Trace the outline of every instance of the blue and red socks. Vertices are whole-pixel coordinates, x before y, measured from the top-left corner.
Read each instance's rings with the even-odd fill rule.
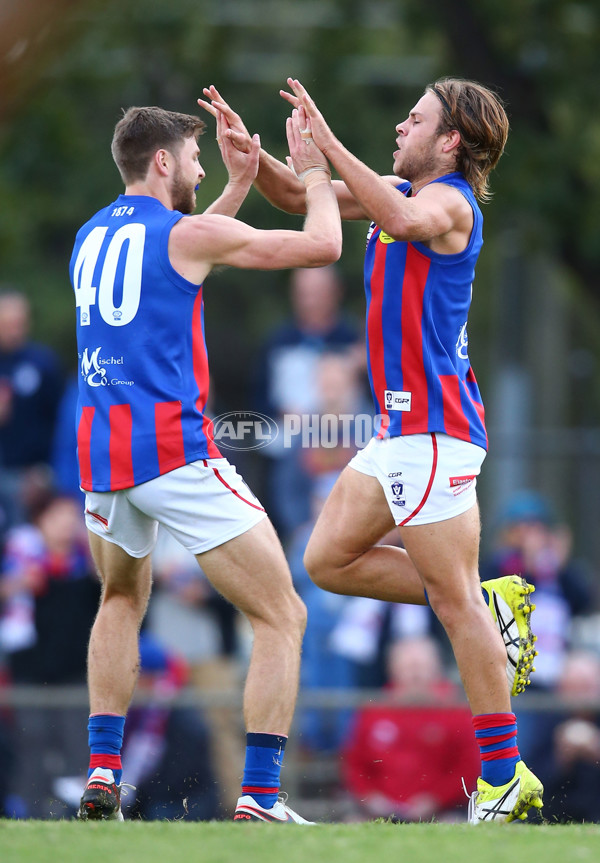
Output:
[[[88,774],[88,778],[97,767],[108,768],[113,772],[116,784],[120,786],[122,775],[121,750],[122,749],[125,717],[114,714],[94,714],[89,717],[88,726],[88,740],[90,751],[90,758]]]
[[[495,787],[501,786],[509,782],[514,776],[516,764],[521,760],[517,746],[517,727],[516,718],[513,713],[495,713],[474,716],[472,720],[481,755],[481,778],[489,784]]]
[[[242,782],[242,794],[251,796],[261,806],[267,809],[271,808],[277,801],[280,785],[280,774],[287,737],[283,735],[260,733],[247,733],[247,740],[245,765]]]

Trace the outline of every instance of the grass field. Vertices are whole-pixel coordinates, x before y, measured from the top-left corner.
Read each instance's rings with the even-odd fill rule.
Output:
[[[397,863],[500,863],[528,861],[539,863],[574,863],[597,860],[600,855],[600,825],[545,826],[509,825],[462,825],[429,824],[397,825],[386,823],[320,825],[308,828],[256,824],[156,822],[95,823],[27,821],[0,821],[0,863],[80,863],[84,861],[118,861],[122,863],[196,863],[325,863],[364,863],[370,861]]]

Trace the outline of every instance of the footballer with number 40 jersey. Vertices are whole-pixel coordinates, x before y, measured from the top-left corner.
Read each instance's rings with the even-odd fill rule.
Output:
[[[197,459],[221,456],[208,433],[209,421],[204,412],[208,396],[209,376],[204,330],[203,288],[188,281],[171,266],[168,253],[169,231],[185,215],[167,208],[153,196],[121,196],[111,205],[98,213],[78,231],[71,262],[71,275],[76,295],[78,353],[80,368],[80,398],[77,423],[78,452],[82,488],[91,491],[113,491],[137,485]]]
[[[152,589],[152,556],[159,525],[196,558],[213,587],[245,616],[254,634],[244,693],[243,715],[247,730],[246,755],[240,789],[227,789],[227,795],[241,791],[233,813],[234,820],[308,824],[279,794],[284,751],[296,701],[306,609],[295,590],[281,544],[261,504],[212,441],[206,412],[209,378],[203,315],[203,284],[216,265],[265,270],[324,266],[338,260],[342,243],[341,222],[327,161],[310,137],[305,112],[295,108],[285,124],[291,163],[305,190],[309,209],[301,230],[258,230],[235,218],[257,174],[260,149],[258,134],[244,154],[233,146],[226,117],[215,108],[217,141],[229,178],[222,193],[202,214],[194,214],[197,188],[205,175],[197,139],[205,126],[200,118],[158,107],[129,107],[115,127],[111,150],[126,192],[92,217],[77,234],[70,269],[76,304],[79,371],[77,438],[81,485],[85,492],[85,519],[92,555],[102,583],[102,597],[88,645],[89,733],[90,761],[78,813],[81,820],[123,820],[120,793],[123,767],[121,755],[127,713],[135,687],[139,663],[139,634]]]

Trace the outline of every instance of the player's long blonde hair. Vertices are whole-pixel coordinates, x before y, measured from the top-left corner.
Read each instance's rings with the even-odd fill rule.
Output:
[[[443,78],[429,85],[425,90],[435,93],[442,105],[441,123],[438,132],[457,130],[461,137],[461,143],[457,155],[457,170],[464,174],[478,199],[485,202],[491,198],[489,187],[489,175],[503,153],[509,130],[509,122],[500,98],[491,90],[476,82],[454,78]]]

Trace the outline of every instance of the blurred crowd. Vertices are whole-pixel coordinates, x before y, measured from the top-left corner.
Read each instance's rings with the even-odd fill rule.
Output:
[[[282,423],[285,415],[352,418],[336,426],[338,437],[295,437],[287,447],[282,437],[256,453],[230,449],[225,455],[243,471],[258,477],[258,492],[282,539],[297,590],[308,607],[300,695],[326,691],[332,697],[328,706],[300,706],[292,731],[300,766],[327,761],[337,764],[335,795],[344,819],[465,820],[466,802],[461,780],[472,790],[478,774],[478,750],[446,637],[428,606],[404,606],[323,592],[311,582],[301,560],[315,520],[338,475],[361,444],[359,436],[345,433],[357,416],[371,413],[360,324],[343,311],[344,285],[335,267],[290,273],[290,318],[267,334],[248,375],[248,404],[227,406],[232,409],[253,410]],[[31,309],[25,295],[9,289],[0,292],[0,690],[25,693],[0,707],[0,815],[16,818],[71,817],[77,808],[87,762],[87,707],[82,700],[70,705],[43,694],[56,686],[80,689],[85,682],[87,641],[99,600],[99,585],[88,550],[75,455],[76,373],[66,374],[53,350],[31,341]],[[245,734],[237,712],[220,699],[204,709],[178,696],[195,691],[223,694],[239,691],[250,647],[250,633],[242,617],[215,592],[192,556],[161,531],[154,555],[155,589],[142,634],[138,698],[128,718],[123,758],[125,782],[136,787],[123,802],[130,817],[208,819],[225,817],[238,797]],[[529,693],[553,696],[539,702],[525,695],[516,702],[520,753],[546,786],[544,816],[550,820],[600,821],[600,650],[599,627],[586,624],[598,614],[597,580],[576,557],[569,528],[557,519],[551,502],[532,490],[522,490],[509,499],[497,514],[494,548],[481,562],[482,580],[519,571],[535,586],[535,629],[539,654]],[[333,696],[359,690],[383,696],[358,708]],[[216,380],[218,401],[228,403]],[[399,544],[397,532],[382,541]]]

